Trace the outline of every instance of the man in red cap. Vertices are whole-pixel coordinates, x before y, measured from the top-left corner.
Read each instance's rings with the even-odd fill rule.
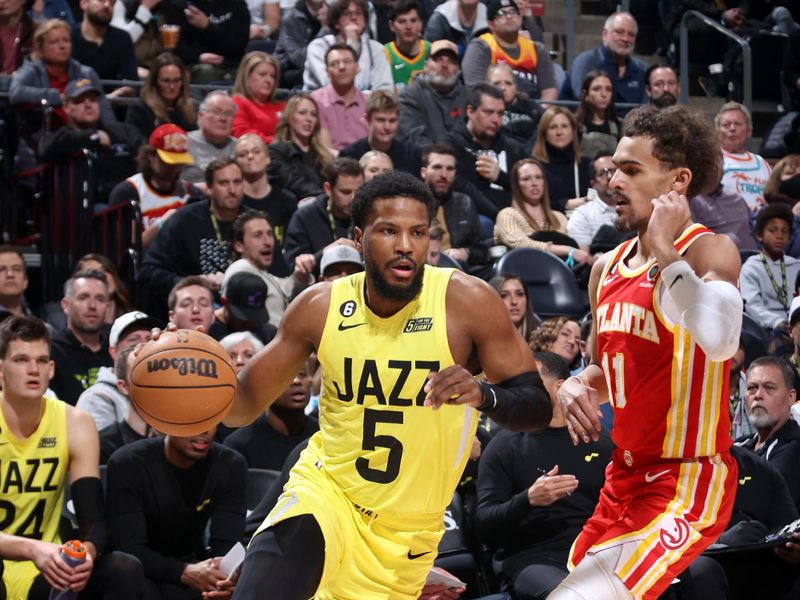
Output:
[[[192,196],[202,196],[201,192],[190,183],[180,178],[183,165],[193,164],[193,160],[188,150],[188,135],[183,129],[173,124],[165,124],[156,128],[150,136],[149,143],[140,147],[137,157],[137,164],[139,172],[116,185],[111,194],[109,201],[111,205],[128,204],[132,201],[136,201],[140,207],[142,218],[142,247],[146,250],[166,220]]]

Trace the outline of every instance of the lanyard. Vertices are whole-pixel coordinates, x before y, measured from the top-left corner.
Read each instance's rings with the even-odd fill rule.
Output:
[[[224,243],[220,231],[217,220],[212,211],[211,213],[211,220],[215,233],[217,242],[219,247],[223,249]]]
[[[778,285],[768,264],[764,252],[760,253],[760,257],[779,302],[783,305],[785,310],[788,312],[789,306],[787,302],[788,294],[788,288],[785,267],[785,261],[783,256],[781,256],[780,262],[782,281],[782,289],[778,287]]]
[[[326,204],[326,209],[328,214],[329,220],[333,241],[337,240],[336,225],[334,217],[332,213],[331,206],[331,202],[330,198]],[[346,235],[346,239],[351,239],[350,227]]]

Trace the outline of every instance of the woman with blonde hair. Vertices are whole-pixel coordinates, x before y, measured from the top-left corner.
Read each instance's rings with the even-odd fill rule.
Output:
[[[234,119],[232,133],[233,137],[239,137],[246,133],[257,133],[267,144],[272,141],[282,112],[286,106],[285,102],[272,100],[280,79],[280,67],[277,61],[272,55],[259,51],[248,52],[243,58],[238,69],[232,91],[237,110]]]
[[[570,267],[577,263],[593,263],[593,256],[577,247],[576,243],[566,236],[566,228],[567,220],[563,213],[551,209],[548,191],[548,183],[545,177],[543,164],[535,159],[523,159],[514,164],[509,177],[512,194],[511,206],[503,209],[497,215],[494,234],[496,240],[512,249],[525,247],[547,251],[563,259]]]
[[[592,160],[588,157],[582,157],[578,137],[577,122],[574,114],[569,110],[560,106],[550,106],[543,114],[538,126],[536,140],[531,154],[543,164],[553,209],[563,212],[568,209],[573,209],[585,203],[589,184],[589,167]]]
[[[276,129],[273,141],[269,146],[271,161],[268,170],[270,177],[274,177],[277,184],[290,191],[300,200],[316,196],[322,193],[322,170],[334,157],[322,139],[318,107],[314,99],[307,93],[298,93],[287,102],[285,109]]]
[[[170,52],[162,52],[155,59],[143,84],[140,95],[128,108],[126,114],[126,123],[134,125],[142,134],[147,139],[154,129],[163,124],[172,123],[187,131],[196,130],[197,111],[189,91],[189,73],[180,57]]]
[[[386,153],[375,150],[370,150],[363,155],[358,161],[364,172],[364,179],[365,183],[377,176],[393,169],[393,163],[391,158]]]

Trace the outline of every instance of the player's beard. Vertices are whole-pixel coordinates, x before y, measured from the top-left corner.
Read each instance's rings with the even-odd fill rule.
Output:
[[[367,276],[372,284],[377,294],[389,300],[405,302],[409,302],[418,296],[422,289],[424,272],[424,268],[420,267],[409,284],[405,286],[395,286],[390,284],[383,276],[379,268],[375,263],[368,261],[365,266]]]

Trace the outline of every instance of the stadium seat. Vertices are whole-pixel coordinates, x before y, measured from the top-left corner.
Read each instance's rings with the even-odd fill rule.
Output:
[[[588,310],[587,296],[579,288],[574,274],[560,258],[547,252],[530,248],[517,248],[502,256],[495,267],[495,274],[509,273],[521,277],[527,286],[534,311],[543,318],[566,315],[578,318]]]
[[[755,359],[768,353],[768,337],[766,331],[751,317],[745,313],[743,316],[742,329],[741,334],[745,351],[745,368]]]
[[[441,253],[439,257],[439,267],[448,268],[453,268],[458,269],[463,271],[464,269],[462,265],[457,261],[445,253]]]

